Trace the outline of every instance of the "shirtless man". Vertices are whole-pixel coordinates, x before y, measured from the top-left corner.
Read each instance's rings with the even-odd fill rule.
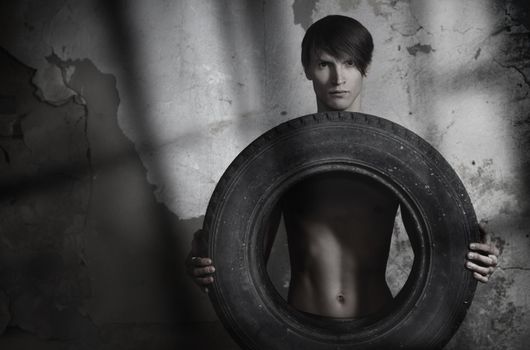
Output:
[[[400,203],[391,191],[374,181],[361,177],[356,178],[338,173],[312,177],[293,186],[283,198],[281,206],[286,228],[291,266],[291,278],[287,302],[300,311],[334,318],[359,317],[371,314],[383,308],[393,298],[385,279],[385,273],[395,218]],[[302,62],[306,76],[312,82],[316,97],[318,112],[333,111],[359,112],[362,83],[372,56],[373,44],[371,34],[356,20],[343,16],[328,16],[314,23],[307,31],[302,43]],[[471,243],[466,264],[478,281],[487,282],[497,263],[498,251],[493,245],[481,243]],[[187,262],[189,273],[198,285],[207,291],[207,286],[213,282],[215,269],[210,258],[196,256],[198,239],[194,238]],[[268,256],[275,235],[270,235],[265,251]],[[408,220],[405,214],[403,220],[406,224]]]

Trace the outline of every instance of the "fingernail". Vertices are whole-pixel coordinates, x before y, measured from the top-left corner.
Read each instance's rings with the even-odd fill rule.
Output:
[[[192,259],[191,260],[194,262],[199,258],[194,256],[190,258]]]
[[[472,263],[468,262],[467,261],[466,265],[469,269],[470,268],[472,267]]]
[[[468,253],[468,258],[472,258],[470,259],[474,258],[474,254],[472,253]]]
[[[210,268],[210,272],[215,272],[215,268],[213,266]]]
[[[471,242],[470,247],[471,249],[475,249],[476,248],[476,244],[472,243]]]
[[[207,287],[205,287],[204,290],[205,293],[208,293],[209,291]]]

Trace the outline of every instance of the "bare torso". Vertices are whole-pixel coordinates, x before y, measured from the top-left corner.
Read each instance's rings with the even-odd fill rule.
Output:
[[[374,181],[364,178],[353,178],[344,174],[337,174],[313,177],[294,186],[284,198],[283,209],[287,233],[291,266],[291,279],[288,301],[293,307],[305,312],[331,317],[359,317],[370,314],[379,310],[393,298],[385,280],[385,273],[394,221],[398,205],[396,197],[388,190]]]

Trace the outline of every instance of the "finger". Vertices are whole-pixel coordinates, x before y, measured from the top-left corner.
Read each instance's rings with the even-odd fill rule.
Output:
[[[474,278],[479,281],[483,283],[487,283],[489,279],[488,278],[487,276],[484,276],[476,272],[474,272],[473,275]]]
[[[498,264],[498,260],[497,255],[496,255],[491,254],[487,256],[492,260],[492,262],[491,266],[497,266]]]
[[[493,266],[496,261],[491,258],[493,255],[486,256],[478,253],[470,252],[467,255],[468,259],[474,261],[474,262],[478,262],[484,265],[489,266]]]
[[[193,275],[197,277],[202,277],[210,274],[214,272],[215,272],[215,268],[212,266],[208,266],[206,267],[198,268],[194,268],[193,271]]]
[[[490,268],[483,267],[476,264],[470,261],[469,260],[466,264],[466,267],[472,271],[476,272],[482,275],[489,275],[491,272]]]
[[[500,250],[494,245],[492,245],[493,249],[493,256],[494,254],[497,258],[500,254]]]
[[[201,287],[204,287],[213,283],[214,282],[214,278],[211,276],[207,276],[209,277],[195,277],[194,279],[196,283],[197,284]]]
[[[475,242],[470,244],[469,248],[474,251],[480,251],[489,254],[493,254],[495,255],[496,248],[490,244],[484,243],[479,243]]]
[[[191,260],[193,265],[199,267],[204,266],[208,266],[212,265],[212,261],[210,258],[196,257],[192,257]]]

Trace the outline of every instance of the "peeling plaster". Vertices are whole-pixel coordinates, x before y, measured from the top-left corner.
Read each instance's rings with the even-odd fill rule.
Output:
[[[493,61],[503,68],[512,69],[519,73],[522,78],[523,79],[526,86],[529,87],[530,87],[530,82],[524,71],[522,69],[515,65],[512,65],[504,64],[500,62],[496,59],[493,59]],[[530,68],[530,65],[529,65],[525,68]]]
[[[226,335],[206,299],[186,277],[182,265],[193,231],[202,226],[202,214],[217,179],[236,154],[258,134],[285,119],[314,111],[314,97],[298,63],[302,32],[317,18],[336,12],[358,18],[373,32],[376,48],[373,62],[364,84],[363,111],[389,118],[430,139],[447,156],[467,186],[480,217],[489,219],[493,241],[501,251],[501,266],[488,285],[479,287],[467,319],[446,349],[522,349],[529,343],[526,325],[530,322],[528,298],[528,212],[529,166],[528,4],[521,1],[490,1],[486,7],[475,2],[369,1],[328,1],[260,2],[256,8],[221,1],[218,7],[206,2],[183,1],[115,6],[123,17],[110,17],[106,3],[55,1],[43,4],[23,0],[14,5],[0,4],[0,43],[25,65],[16,81],[0,81],[12,91],[0,90],[0,178],[5,179],[0,207],[0,284],[8,301],[0,302],[0,322],[11,319],[6,333],[58,338],[41,342],[58,349],[62,346],[97,348],[102,342],[109,348],[160,348],[174,341],[182,348],[198,348],[192,337],[201,338],[199,349],[216,347]],[[130,65],[112,38],[119,20],[131,36],[137,65]],[[155,126],[153,135],[163,140],[158,143],[142,139],[136,129],[133,106]],[[128,89],[133,85],[147,94],[141,104]],[[146,180],[150,171],[167,173],[164,179]],[[1,62],[0,68],[10,67],[2,78],[11,78],[14,63]],[[217,333],[209,340],[199,336],[212,328]],[[398,241],[394,247],[401,253],[407,244]],[[285,290],[287,275],[278,276]],[[1,315],[7,302],[9,315]],[[228,350],[237,346],[223,341]],[[154,192],[162,193],[158,204]],[[178,266],[177,273],[167,266]]]
[[[71,196],[69,189],[49,192],[41,186],[29,195],[29,183],[13,186],[3,194],[12,199],[7,203],[3,201],[0,206],[2,213],[1,225],[4,229],[0,246],[0,260],[4,270],[0,277],[0,282],[9,298],[11,317],[9,327],[16,327],[39,335],[44,338],[67,338],[76,337],[81,328],[79,323],[72,318],[80,300],[71,299],[73,295],[86,296],[86,282],[83,268],[68,269],[65,264],[71,263],[70,257],[61,254],[62,231],[68,224],[68,212],[72,210],[86,210],[83,201]],[[11,177],[15,178],[23,173],[33,183],[37,183],[36,179],[46,180],[33,164],[40,163],[39,167],[48,167],[69,157],[74,157],[79,148],[72,145],[65,146],[68,135],[74,136],[78,129],[73,122],[70,126],[60,125],[65,121],[60,114],[67,115],[77,110],[72,104],[65,102],[62,107],[55,106],[51,107],[35,99],[33,87],[25,76],[35,75],[35,70],[23,65],[5,52],[2,52],[0,70],[10,69],[10,82],[0,87],[15,93],[21,102],[15,115],[19,115],[21,133],[24,138],[22,143],[18,138],[1,139],[2,149],[9,149],[11,153],[11,161],[2,166],[3,181],[2,186],[6,186],[5,182]],[[81,184],[78,190],[83,188],[81,179],[64,177],[69,170],[62,169],[59,178],[75,188],[77,180]],[[57,134],[51,139],[41,138],[45,132]]]
[[[312,16],[318,2],[318,0],[294,0],[292,7],[294,15],[294,25],[301,25],[305,31],[313,22]]]
[[[373,1],[367,1],[367,3],[371,6],[373,11],[376,16],[381,16],[385,18],[389,18],[395,12],[396,6],[397,5],[399,1],[397,0],[377,0]],[[402,2],[406,3],[409,1],[403,1]]]
[[[424,27],[406,22],[404,23],[391,24],[391,29],[396,32],[405,37],[411,37],[417,35],[419,31],[423,29],[423,28]]]
[[[511,266],[508,266],[504,267],[499,267],[499,269],[504,270],[515,270],[526,271],[530,271],[530,267],[519,267]]]
[[[345,12],[354,10],[360,6],[361,0],[340,0],[339,3],[340,9]]]
[[[421,53],[428,54],[435,51],[429,44],[421,44],[419,43],[412,46],[406,48],[409,54],[416,57],[417,53]]]
[[[116,290],[125,289],[129,299],[119,298],[112,302],[115,310],[152,319],[171,312],[171,299],[186,292],[172,289],[175,251],[179,251],[180,245],[169,243],[166,232],[176,235],[199,228],[203,219],[179,220],[164,207],[156,203],[151,186],[146,182],[145,170],[133,146],[117,126],[117,109],[119,102],[115,77],[101,73],[90,60],[62,60],[52,55],[47,60],[68,73],[63,83],[43,84],[42,95],[55,98],[50,103],[36,99],[33,87],[23,75],[36,75],[35,71],[4,55],[0,57],[0,63],[10,59],[11,79],[10,88],[20,86],[13,93],[23,101],[25,119],[21,125],[25,140],[32,150],[18,146],[21,142],[18,138],[0,139],[3,148],[13,153],[11,163],[0,164],[3,176],[27,172],[27,177],[6,192],[12,200],[0,202],[0,228],[0,285],[6,286],[4,299],[0,292],[0,327],[7,321],[11,330],[16,328],[44,339],[74,340],[92,348],[101,344],[100,331],[106,323],[114,322],[116,315],[108,316],[95,301],[105,296],[111,299]],[[108,266],[119,265],[130,266],[133,262],[143,264],[129,273],[127,269],[115,271]],[[140,240],[142,248],[135,253],[120,251],[125,246],[134,246],[134,240]],[[65,99],[54,90],[64,91],[65,86],[77,95]],[[188,247],[187,243],[178,254],[179,266]],[[105,252],[109,245],[117,247],[107,259]],[[139,284],[130,281],[130,274],[144,281]],[[181,307],[182,316],[191,313],[182,309],[193,307],[189,304]],[[41,163],[34,174],[31,163]],[[135,308],[130,308],[130,299],[137,299]],[[135,199],[130,199],[130,189],[134,189]],[[124,236],[116,242],[116,234]],[[0,64],[0,69],[6,69],[6,64]],[[4,313],[8,303],[10,312]],[[78,161],[82,166],[71,166]],[[34,179],[44,178],[40,183]]]
[[[46,67],[37,70],[32,81],[34,85],[38,87],[36,94],[41,100],[54,105],[61,105],[67,102],[67,100],[78,94],[65,85],[65,77],[61,68],[57,67],[57,65],[49,63]]]
[[[6,117],[4,116],[0,118],[0,137],[16,138],[23,139],[23,131],[21,125],[23,119],[26,115],[15,115]]]
[[[476,60],[477,60],[480,55],[481,51],[481,48],[478,48],[473,58]]]

